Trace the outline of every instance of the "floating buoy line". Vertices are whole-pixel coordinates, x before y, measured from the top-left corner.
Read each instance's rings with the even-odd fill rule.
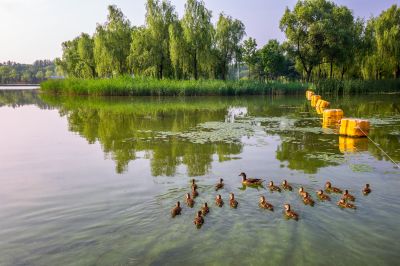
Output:
[[[360,138],[365,137],[383,153],[394,164],[396,168],[400,168],[400,167],[380,146],[380,145],[373,140],[368,136],[370,127],[370,121],[365,119],[351,118],[344,118],[344,114],[343,110],[339,109],[325,109],[330,106],[330,102],[323,100],[321,96],[316,94],[310,90],[306,90],[306,97],[310,102],[311,106],[316,108],[317,113],[323,115],[323,127],[339,126],[339,135],[352,138]]]

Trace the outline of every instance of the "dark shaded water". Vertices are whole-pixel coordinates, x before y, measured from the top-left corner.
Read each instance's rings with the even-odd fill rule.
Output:
[[[0,265],[144,265],[148,264],[285,265],[393,265],[399,260],[400,214],[400,173],[380,150],[367,139],[349,139],[337,136],[334,129],[322,129],[320,117],[303,97],[178,98],[68,98],[40,95],[32,91],[0,91],[0,251]],[[400,97],[375,95],[331,100],[333,107],[343,109],[347,117],[369,118],[372,124],[370,137],[398,163],[400,159]],[[313,195],[329,179],[337,186],[349,189],[356,197],[357,210],[341,210],[335,204],[339,196],[332,196],[333,202],[317,202],[314,207],[304,206],[296,192],[272,193],[264,189],[242,189],[238,175],[241,171],[279,183],[285,178],[296,188],[302,185]],[[198,180],[200,195],[193,210],[184,206],[182,216],[170,218],[170,209],[177,200],[183,200],[191,178]],[[223,177],[226,185],[221,194],[227,203],[229,192],[234,192],[239,202],[239,209],[213,207],[215,193],[213,186],[219,177]],[[206,200],[212,208],[202,229],[196,229],[192,223],[196,209]],[[300,215],[299,222],[284,220],[281,207],[288,201]],[[264,195],[276,207],[274,212],[259,210],[257,203],[259,195]],[[366,182],[371,184],[373,193],[366,197],[362,196],[361,189]]]

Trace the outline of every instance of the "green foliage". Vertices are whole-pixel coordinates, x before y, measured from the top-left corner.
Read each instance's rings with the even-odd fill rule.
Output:
[[[106,79],[77,79],[51,80],[41,83],[41,88],[43,92],[59,94],[80,95],[139,96],[185,96],[208,95],[249,95],[278,94],[286,94],[303,93],[309,85],[296,82],[289,83],[273,82],[268,83],[255,81],[244,81],[198,80],[169,80],[165,79],[161,80],[148,78],[132,78],[128,76],[122,76],[122,77]]]
[[[257,61],[257,44],[255,39],[251,37],[244,41],[243,48],[243,53],[242,51],[243,56],[243,60],[248,66],[248,77],[250,80],[251,74],[251,69],[256,65]]]
[[[400,92],[400,79],[374,80],[344,80],[328,79],[326,80],[320,80],[315,83],[316,90],[318,94],[340,94],[338,95],[347,94],[358,94],[377,93],[381,93]]]
[[[0,63],[0,84],[9,84],[28,83],[32,84],[39,83],[44,80],[52,76],[56,75],[56,71],[54,62],[49,60],[38,60],[31,64],[21,64],[9,61],[4,63]]]

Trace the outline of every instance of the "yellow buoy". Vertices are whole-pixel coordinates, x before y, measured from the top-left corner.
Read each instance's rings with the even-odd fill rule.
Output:
[[[351,153],[356,152],[367,151],[368,149],[368,139],[364,138],[354,138],[343,136],[339,136],[339,148],[340,152],[345,153]]]
[[[343,110],[339,109],[325,109],[323,112],[323,123],[324,127],[327,127],[335,125],[339,125],[340,122],[344,115]]]
[[[311,96],[311,105],[312,107],[316,107],[317,101],[322,98],[321,97],[320,95],[315,95],[315,94]]]
[[[308,90],[306,92],[306,98],[309,100],[311,100],[311,96],[315,94],[313,93],[315,92]]]
[[[316,107],[319,108],[325,108],[329,107],[330,103],[330,102],[320,99],[319,99],[316,104]]]
[[[367,136],[369,132],[370,124],[368,120],[362,119],[349,118],[345,118],[341,120],[340,131],[339,130],[340,135],[343,135],[353,137],[363,137]]]
[[[324,110],[324,108],[321,108],[317,106],[316,109],[317,114],[322,115]]]

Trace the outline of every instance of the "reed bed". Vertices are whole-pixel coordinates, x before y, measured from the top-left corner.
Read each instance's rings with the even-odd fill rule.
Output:
[[[56,80],[48,80],[41,83],[41,90],[46,93],[72,95],[86,95],[109,96],[205,96],[220,95],[227,96],[250,95],[283,94],[294,94],[303,93],[308,88],[308,84],[299,82],[264,82],[243,80],[237,81],[207,80],[171,80],[167,79],[161,80],[140,77],[134,78],[127,76],[107,79],[72,79],[72,78]]]

